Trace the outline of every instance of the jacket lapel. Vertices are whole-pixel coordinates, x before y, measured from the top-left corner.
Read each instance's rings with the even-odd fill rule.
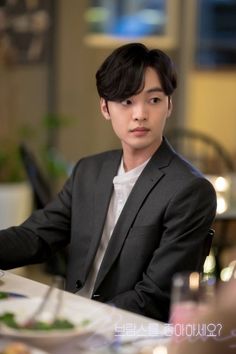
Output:
[[[103,163],[96,186],[94,202],[94,221],[93,234],[91,238],[91,242],[88,253],[87,257],[86,270],[86,274],[90,268],[96,254],[101,238],[109,204],[113,189],[113,179],[116,174],[121,160],[122,152],[118,150],[111,153],[110,159],[108,159]]]
[[[101,283],[117,257],[121,249],[131,227],[145,199],[159,181],[164,175],[162,168],[166,167],[170,162],[174,154],[168,143],[164,140],[160,147],[151,159],[139,177],[129,196],[115,227],[103,260],[97,277],[94,289],[95,291]]]

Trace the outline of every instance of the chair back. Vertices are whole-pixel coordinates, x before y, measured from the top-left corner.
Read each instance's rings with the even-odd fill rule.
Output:
[[[27,144],[22,143],[19,147],[22,159],[27,175],[32,187],[34,193],[35,205],[36,209],[44,208],[47,203],[52,199],[52,193],[49,182],[44,175],[34,155],[26,145]],[[45,263],[45,271],[50,274],[57,275],[65,276],[66,270],[67,259],[68,257],[66,248],[59,251],[51,255],[51,256]]]
[[[28,178],[33,190],[35,202],[35,206],[38,210],[38,208],[43,208],[52,198],[52,194],[49,182],[44,175],[34,155],[23,142],[19,147],[20,153],[25,170]]]
[[[230,155],[222,145],[218,141],[204,133],[196,131],[185,129],[172,129],[171,131],[167,132],[166,136],[171,144],[175,149],[178,152],[185,158],[200,170],[202,173],[210,175],[224,175],[232,172],[235,170],[233,161]]]

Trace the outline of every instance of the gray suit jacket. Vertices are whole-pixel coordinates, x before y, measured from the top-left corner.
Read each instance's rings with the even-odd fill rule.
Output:
[[[206,246],[209,229],[214,219],[216,208],[216,200],[214,188],[200,173],[173,151],[165,138],[160,147],[152,157],[138,179],[123,209],[113,232],[97,277],[94,290],[93,299],[113,304],[119,307],[164,321],[168,319],[171,280],[174,273],[185,270],[194,270],[201,271],[206,255]],[[83,286],[95,256],[100,241],[113,187],[113,179],[117,172],[123,152],[117,150],[103,153],[82,159],[77,163],[72,174],[57,197],[42,210],[37,211],[20,226],[0,231],[0,268],[5,269],[45,260],[54,251],[69,244],[69,260],[67,270],[67,290],[74,292]]]

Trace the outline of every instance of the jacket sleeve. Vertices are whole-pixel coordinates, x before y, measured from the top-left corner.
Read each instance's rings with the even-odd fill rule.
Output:
[[[35,263],[39,263],[45,261],[51,254],[53,252],[67,245],[70,239],[70,226],[71,222],[70,218],[71,210],[71,192],[73,175],[68,180],[56,198],[44,208],[36,211],[24,222],[20,226],[12,227],[0,231],[0,268],[5,269],[9,269]]]
[[[213,188],[208,181],[202,178],[198,178],[193,181],[187,186],[176,192],[167,206],[164,218],[163,231],[160,244],[153,254],[152,258],[141,279],[132,290],[120,294],[113,298],[109,303],[121,308],[164,321],[168,321],[169,311],[171,286],[171,279],[175,273],[183,271],[202,271],[203,266],[206,256],[205,246],[209,247],[208,237],[210,228],[214,219],[216,210],[216,196]]]

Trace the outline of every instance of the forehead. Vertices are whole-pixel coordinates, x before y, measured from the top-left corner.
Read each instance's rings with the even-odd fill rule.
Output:
[[[144,74],[144,87],[143,89],[144,91],[150,88],[158,88],[162,90],[163,92],[163,90],[159,76],[157,72],[151,67],[147,67]]]

